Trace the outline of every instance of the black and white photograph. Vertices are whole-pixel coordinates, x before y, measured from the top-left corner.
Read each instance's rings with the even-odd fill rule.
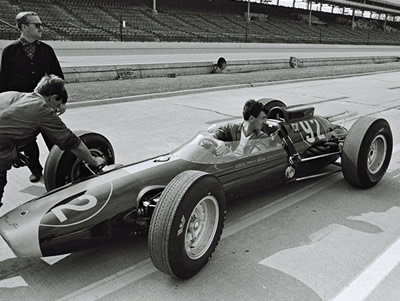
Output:
[[[400,0],[0,0],[0,301],[123,301],[127,300],[170,301],[237,300],[260,301],[400,301],[400,91]]]

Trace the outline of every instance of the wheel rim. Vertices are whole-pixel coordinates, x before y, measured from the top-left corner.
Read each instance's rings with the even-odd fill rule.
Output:
[[[215,197],[210,194],[199,201],[190,216],[185,233],[185,250],[188,257],[193,260],[200,258],[207,252],[215,236],[218,224],[219,216],[219,208],[218,203]]]
[[[76,181],[87,177],[93,175],[92,171],[88,169],[86,165],[81,161],[78,158],[74,163],[71,169],[70,179],[65,179],[66,183],[70,181]],[[101,150],[97,149],[89,149],[90,153],[95,157],[101,157],[106,158],[104,154]]]
[[[368,170],[371,174],[375,174],[379,172],[384,163],[386,157],[387,149],[387,143],[386,139],[384,135],[380,134],[380,135],[376,136],[372,142],[369,149],[368,154]]]

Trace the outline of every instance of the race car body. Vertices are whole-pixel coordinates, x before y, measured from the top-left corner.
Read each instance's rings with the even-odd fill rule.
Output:
[[[67,185],[61,189],[54,190],[39,198],[30,201],[0,219],[1,234],[10,244],[17,256],[47,256],[71,252],[96,244],[96,240],[111,239],[111,234],[106,227],[99,227],[104,222],[109,221],[121,213],[128,212],[141,207],[140,203],[146,194],[157,192],[165,188],[174,177],[185,170],[197,170],[206,172],[217,176],[223,186],[226,193],[234,193],[235,188],[244,189],[248,185],[256,185],[262,182],[264,186],[272,186],[284,180],[284,175],[279,171],[284,170],[287,165],[287,156],[280,139],[276,136],[275,147],[270,152],[241,157],[225,156],[217,157],[208,149],[201,145],[202,141],[209,142],[209,133],[200,133],[182,147],[168,154],[131,165],[121,167],[72,185]],[[38,241],[31,245],[31,237],[38,237]],[[24,246],[24,242],[28,242],[29,246]]]
[[[320,169],[331,164],[340,164],[336,159],[341,158],[343,173],[346,179],[353,185],[365,188],[371,187],[381,179],[389,163],[392,150],[392,137],[389,126],[384,119],[362,118],[349,131],[326,118],[314,115],[313,107],[289,108],[282,105],[269,109],[270,113],[264,130],[269,136],[258,141],[269,148],[240,156],[236,155],[228,141],[227,147],[233,150],[229,154],[217,155],[215,148],[215,137],[209,131],[199,133],[189,141],[177,149],[164,155],[128,165],[115,165],[112,147],[106,138],[98,134],[87,132],[82,133],[81,138],[93,153],[104,156],[109,164],[108,169],[90,176],[86,174],[88,167],[66,152],[53,150],[46,164],[47,177],[46,186],[50,191],[44,195],[28,202],[0,217],[0,234],[6,240],[17,256],[47,256],[68,253],[100,245],[114,238],[125,237],[137,232],[148,232],[150,256],[158,269],[177,278],[188,278],[196,274],[207,262],[216,247],[222,233],[226,209],[226,198],[244,191],[251,191],[255,188],[266,188],[283,183],[321,175]],[[264,105],[271,105],[270,101]]]

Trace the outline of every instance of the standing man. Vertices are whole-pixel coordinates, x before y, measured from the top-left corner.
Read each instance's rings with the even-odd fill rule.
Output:
[[[17,14],[16,19],[16,25],[21,33],[21,37],[4,48],[1,59],[0,72],[0,92],[10,91],[27,92],[32,92],[40,80],[45,75],[53,74],[63,79],[64,76],[55,53],[51,46],[38,40],[42,37],[43,27],[40,18],[35,12],[22,12]],[[24,152],[29,158],[29,167],[32,173],[30,177],[30,182],[38,182],[41,177],[43,168],[39,161],[39,149],[36,139],[24,147]],[[42,135],[49,151],[53,145],[44,133]],[[59,108],[59,114],[65,112],[65,105]]]
[[[7,172],[13,165],[18,166],[21,160],[18,150],[25,145],[35,139],[39,132],[43,133],[49,138],[51,142],[57,145],[63,150],[69,150],[81,160],[96,168],[106,164],[105,159],[98,157],[93,157],[86,146],[82,142],[62,121],[57,113],[60,107],[67,102],[68,95],[65,89],[63,80],[55,75],[50,75],[42,78],[32,93],[10,92],[0,93],[0,207],[1,205],[1,200],[7,180]]]

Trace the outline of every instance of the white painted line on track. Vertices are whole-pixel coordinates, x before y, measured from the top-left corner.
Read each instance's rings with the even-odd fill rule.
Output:
[[[396,153],[396,152],[400,151],[400,143],[393,146],[392,154]]]
[[[378,257],[362,272],[356,277],[353,280],[350,284],[342,289],[331,301],[358,301],[365,300],[387,276],[400,262],[400,239],[399,239],[391,245],[383,254]],[[400,151],[400,143],[395,145],[394,144],[392,155]],[[394,179],[400,175],[397,175],[393,177]]]
[[[43,257],[40,259],[50,265],[53,265],[57,263],[62,260],[71,255],[71,253],[66,254],[54,256]]]
[[[27,282],[21,276],[17,276],[12,278],[1,280],[0,281],[0,288],[14,288],[23,287],[27,287],[29,286]]]
[[[157,271],[149,258],[142,262],[87,286],[61,298],[55,301],[92,301],[100,299],[129,285]],[[332,177],[327,177],[281,198],[249,214],[244,216],[238,221],[224,229],[221,239],[224,239],[250,226],[255,224],[268,217],[297,203],[302,201],[334,184],[341,179],[336,175]]]
[[[373,262],[358,276],[334,298],[330,301],[360,301],[365,300],[386,277],[400,262],[400,238],[380,256]]]
[[[157,271],[149,258],[139,263],[117,273],[103,279],[90,285],[76,291],[75,292],[57,300],[58,301],[71,301],[69,300],[83,301],[81,300],[88,301],[97,300],[106,296],[120,289]]]
[[[222,238],[223,239],[232,235],[242,230],[259,222],[264,219],[277,213],[303,200],[308,198],[313,195],[325,189],[329,186],[335,185],[334,184],[341,179],[336,176],[325,178],[281,198],[251,213],[244,216],[236,222],[228,227],[223,231]],[[315,187],[315,189],[311,188]]]

